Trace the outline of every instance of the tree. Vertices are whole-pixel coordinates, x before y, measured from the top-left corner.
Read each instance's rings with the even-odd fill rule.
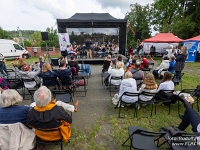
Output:
[[[0,39],[9,39],[10,37],[7,31],[3,30],[0,26]]]
[[[150,13],[150,7],[149,5],[143,6],[140,5],[136,3],[137,4],[131,4],[130,7],[131,11],[127,13],[126,14],[125,18],[127,19],[132,28],[135,32],[137,31],[141,31],[142,33],[141,41],[142,40],[148,38],[151,36],[150,26],[149,21],[150,23],[150,16],[149,11]],[[132,44],[135,48],[137,44],[135,40],[135,36],[130,29],[128,29],[127,38],[127,43],[128,45]]]
[[[154,30],[156,30],[160,32],[171,32],[180,37],[181,38],[186,39],[194,36],[200,34],[200,12],[199,14],[200,6],[200,0],[155,0],[155,1],[152,6],[151,13],[153,19],[152,19],[150,24],[154,26]]]

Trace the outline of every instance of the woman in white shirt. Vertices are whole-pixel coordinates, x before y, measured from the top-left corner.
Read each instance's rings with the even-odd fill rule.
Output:
[[[128,72],[125,73],[125,79],[123,79],[120,86],[120,90],[118,96],[118,98],[120,98],[124,92],[138,93],[137,88],[136,80],[132,78],[132,73],[128,71]],[[134,102],[138,101],[138,97],[123,96],[122,99],[122,101],[129,103],[136,103]]]
[[[116,63],[116,67],[114,70],[112,67],[113,64],[111,60],[110,65],[108,71],[109,75],[110,73],[109,80],[110,83],[110,79],[111,80],[111,84],[116,85],[120,85],[121,84],[121,80],[112,80],[111,79],[112,76],[117,77],[125,76],[124,75],[124,71],[123,66],[124,68],[124,63],[122,62],[118,62]]]

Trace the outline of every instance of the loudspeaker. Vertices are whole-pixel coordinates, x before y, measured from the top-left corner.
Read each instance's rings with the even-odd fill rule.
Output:
[[[135,33],[135,40],[141,39],[141,31],[139,31]]]
[[[47,41],[45,40],[49,40],[48,33],[49,32],[41,32],[42,40]]]

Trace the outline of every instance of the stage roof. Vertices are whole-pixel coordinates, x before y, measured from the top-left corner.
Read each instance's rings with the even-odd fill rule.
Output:
[[[179,42],[183,42],[183,40],[177,37],[171,33],[159,33],[154,36],[148,39],[145,39],[144,42],[161,43],[172,43]]]
[[[71,17],[67,19],[57,19],[58,28],[64,28],[62,27],[69,28],[115,28],[123,26],[126,26],[127,20],[125,19],[117,19],[112,16],[108,13],[76,13]]]
[[[193,40],[200,41],[200,35],[197,36],[189,39],[186,40]]]

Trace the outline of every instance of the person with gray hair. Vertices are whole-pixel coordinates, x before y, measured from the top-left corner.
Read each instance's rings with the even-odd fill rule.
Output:
[[[3,91],[0,97],[0,124],[11,124],[15,123],[20,122],[25,125],[27,125],[27,117],[28,111],[32,108],[28,106],[23,106],[17,105],[22,102],[23,99],[22,98],[16,90],[10,89],[4,90],[4,92],[1,88],[1,91]]]
[[[57,140],[59,140],[61,136],[62,135],[64,143],[65,141],[66,143],[71,135],[70,125],[72,122],[72,117],[65,111],[63,107],[56,104],[56,100],[51,101],[51,94],[50,90],[46,87],[45,86],[41,86],[34,94],[34,99],[36,103],[36,106],[28,112],[28,122],[27,120],[28,125],[34,128],[35,128],[35,132],[37,136],[43,140],[47,141],[51,141],[52,139]],[[60,130],[55,132],[52,136],[51,132],[40,131],[42,130],[49,129],[54,129],[56,128],[60,128]]]

